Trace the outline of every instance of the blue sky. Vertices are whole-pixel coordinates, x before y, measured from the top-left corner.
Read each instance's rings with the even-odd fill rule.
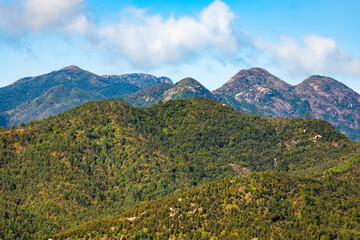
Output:
[[[314,74],[330,76],[342,82],[356,91],[360,92],[360,1],[356,0],[337,1],[333,0],[299,0],[203,1],[168,1],[110,0],[106,1],[84,0],[0,0],[0,87],[8,85],[22,77],[39,75],[71,65],[76,65],[97,74],[119,74],[135,72],[150,73],[159,76],[168,76],[176,82],[186,77],[193,77],[212,90],[222,85],[240,70],[252,67],[263,67],[273,74],[292,84],[297,84],[307,77]]]

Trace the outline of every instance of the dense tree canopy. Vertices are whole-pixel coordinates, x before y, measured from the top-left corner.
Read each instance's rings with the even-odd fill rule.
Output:
[[[296,175],[305,175],[309,177],[323,172],[342,163],[344,168],[351,163],[346,160],[356,155],[359,150],[359,144],[349,140],[337,131],[327,122],[320,120],[296,119],[273,119],[245,114],[212,100],[200,98],[195,99],[161,102],[149,108],[135,108],[120,99],[90,102],[44,120],[30,122],[27,126],[0,128],[0,212],[2,221],[0,227],[3,239],[22,238],[37,238],[44,235],[67,231],[87,222],[109,217],[122,213],[139,203],[175,195],[190,189],[201,187],[218,180],[261,171],[278,171],[281,179],[284,171]],[[298,234],[319,234],[314,230],[308,229],[306,223]],[[295,180],[299,195],[304,188],[297,183],[307,184],[305,180]],[[235,181],[252,181],[261,175],[254,175],[250,178]],[[233,191],[220,183],[225,188],[219,192]],[[296,178],[285,174],[283,179]],[[291,195],[288,201],[299,196]],[[296,227],[304,222],[294,222]],[[254,233],[258,230],[249,230],[249,234]],[[153,202],[147,204],[163,204]],[[341,172],[335,169],[331,172]]]

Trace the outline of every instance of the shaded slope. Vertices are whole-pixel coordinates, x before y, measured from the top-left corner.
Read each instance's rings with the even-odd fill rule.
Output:
[[[104,98],[125,97],[139,90],[139,87],[126,83],[114,83],[104,78],[74,66],[68,66],[66,68],[36,77],[30,77],[21,79],[6,87],[0,88],[0,112],[1,116],[0,122],[0,126],[15,125],[23,121],[27,122],[31,120],[38,119],[64,111],[74,106],[85,102]]]
[[[223,164],[236,163],[255,171],[271,169],[277,169],[283,171],[297,171],[306,169],[307,173],[319,171],[316,167],[327,168],[327,164],[337,164],[330,159],[337,159],[336,155],[347,152],[346,148],[359,145],[350,141],[343,135],[339,133],[328,123],[322,120],[288,119],[265,118],[244,114],[213,100],[201,98],[184,101],[170,101],[163,104],[157,104],[147,109],[153,116],[146,121],[150,124],[151,135],[161,143],[163,151],[172,156],[185,160],[206,159],[210,162],[219,162]]]
[[[160,101],[165,101],[177,99],[185,99],[199,97],[206,97],[212,99],[216,99],[216,97],[207,89],[197,81],[191,78],[186,78],[173,85],[167,84],[158,84],[141,90],[137,92],[126,98],[126,102],[127,101],[135,106],[143,107],[152,105]]]
[[[150,106],[155,104],[159,101],[163,100],[163,96],[165,92],[173,87],[173,85],[165,83],[159,83],[146,88],[140,90],[125,98],[126,101],[137,107],[143,107]]]
[[[110,76],[102,77],[75,66],[68,66],[68,67],[39,76],[20,79],[14,83],[6,87],[0,88],[0,126],[14,125],[18,124],[22,121],[27,121],[41,118],[56,113],[64,111],[78,104],[96,99],[126,97],[139,90],[143,87],[162,82],[171,82],[171,80],[165,77],[158,78],[154,76],[145,74],[130,74],[119,76],[120,80]],[[58,92],[64,90],[63,97],[51,100],[57,105],[56,110],[51,109],[54,106],[47,103],[43,104],[42,101],[50,102],[45,100],[53,89],[60,86],[64,88],[62,90],[58,89]],[[26,110],[26,108],[31,108],[37,112],[31,113],[30,109]],[[71,100],[73,104],[68,104]],[[66,93],[68,95],[66,100]]]
[[[90,91],[86,91],[76,88],[70,89],[62,85],[59,85],[52,88],[48,91],[42,95],[30,102],[24,103],[20,105],[14,109],[6,112],[11,117],[9,120],[12,124],[17,125],[23,122],[27,122],[38,119],[42,119],[47,117],[51,115],[55,115],[69,109],[86,102],[103,99],[105,97],[99,94]]]
[[[68,88],[76,87],[87,91],[91,91],[108,86],[111,83],[101,77],[81,69],[75,66],[71,66],[39,76],[35,77],[29,77],[21,79],[6,87],[0,88],[0,112],[12,109],[25,102],[30,101],[43,94],[53,87],[59,85],[63,85]]]

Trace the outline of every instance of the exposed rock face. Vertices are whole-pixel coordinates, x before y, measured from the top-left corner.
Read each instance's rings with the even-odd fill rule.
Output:
[[[159,101],[166,101],[174,99],[181,99],[199,97],[205,97],[213,99],[217,98],[207,89],[197,81],[191,78],[186,78],[173,85],[167,83],[163,83],[151,86],[143,89],[137,92],[126,98],[127,101],[134,105],[143,107],[148,106],[154,104]]]
[[[333,124],[337,129],[353,139],[360,140],[360,95],[343,84],[329,77],[317,76],[311,76],[303,81],[302,83],[296,86],[295,91],[300,96],[301,100],[309,102],[312,110],[312,117],[326,120]]]
[[[333,124],[336,128],[352,139],[360,141],[360,95],[336,80],[328,77],[316,76],[312,76],[306,79],[297,86],[293,86],[280,79],[261,68],[252,68],[247,70],[241,70],[226,83],[221,87],[211,93],[199,83],[195,80],[190,78],[182,80],[174,85],[166,84],[160,84],[145,88],[135,93],[127,98],[128,101],[136,106],[148,106],[154,104],[158,101],[166,101],[172,99],[199,97],[206,97],[218,100],[243,112],[271,117],[292,118],[318,118],[326,120]]]
[[[277,117],[296,117],[297,109],[292,102],[299,100],[292,92],[294,87],[271,74],[265,70],[260,68],[252,68],[248,70],[243,70],[238,73],[220,88],[214,91],[213,93],[223,99],[228,104],[245,112],[255,114],[259,113],[266,116]]]
[[[158,101],[163,100],[163,95],[165,92],[173,87],[173,85],[165,83],[161,83],[148,87],[140,90],[127,97],[125,100],[135,106],[144,107],[152,105],[157,103]]]
[[[140,73],[131,73],[133,74],[113,75],[103,75],[103,77],[114,82],[123,83],[127,83],[143,88],[149,87],[155,84],[162,83],[164,83],[173,84],[172,80],[168,78],[163,76],[161,77],[157,77],[153,75]]]
[[[323,119],[328,121],[333,124],[336,128],[352,139],[360,141],[360,95],[343,84],[332,78],[320,76],[311,76],[298,85],[293,86],[272,75],[265,70],[260,68],[252,68],[250,69],[241,71],[233,77],[223,86],[213,92],[217,96],[225,103],[244,112],[255,114],[260,114],[265,116],[289,118],[298,117],[309,117]]]

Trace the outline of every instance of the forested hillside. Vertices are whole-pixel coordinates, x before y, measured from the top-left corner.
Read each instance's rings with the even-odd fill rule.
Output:
[[[360,186],[359,181],[353,181],[332,175],[326,175],[321,179],[297,177],[283,173],[267,172],[262,172],[243,177],[229,178],[209,184],[204,187],[181,194],[169,198],[142,204],[114,218],[87,224],[73,231],[55,236],[55,239],[80,239],[87,238],[96,239],[101,237],[111,239],[360,239],[359,207],[358,200],[360,196],[359,190]]]
[[[359,143],[351,141],[337,131],[327,122],[320,120],[294,119],[274,119],[245,114],[213,100],[202,98],[161,102],[149,108],[135,108],[121,100],[106,100],[90,102],[44,120],[30,122],[26,127],[24,123],[20,127],[0,128],[0,213],[1,217],[0,238],[8,239],[21,238],[38,238],[75,228],[79,225],[99,219],[106,218],[122,213],[138,203],[163,198],[205,185],[213,181],[260,171],[270,170],[310,176],[321,173],[341,163],[346,164],[348,160],[359,152]],[[303,231],[312,234],[310,230]]]

